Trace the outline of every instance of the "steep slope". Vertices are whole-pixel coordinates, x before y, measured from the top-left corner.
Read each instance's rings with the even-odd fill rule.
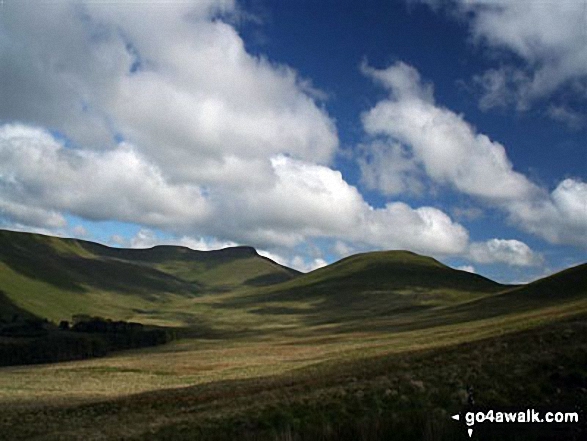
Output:
[[[126,319],[141,311],[154,311],[178,298],[188,298],[209,293],[222,292],[255,285],[265,285],[289,279],[298,275],[296,271],[283,267],[268,259],[258,255],[254,249],[249,247],[237,247],[211,251],[195,251],[184,247],[160,246],[149,249],[119,249],[76,239],[66,239],[34,234],[0,230],[0,288],[13,303],[37,315],[55,320],[70,318],[71,314],[84,313],[103,315],[114,318]]]

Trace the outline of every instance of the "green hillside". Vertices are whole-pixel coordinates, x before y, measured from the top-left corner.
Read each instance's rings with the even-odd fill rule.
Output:
[[[336,287],[344,291],[355,289],[363,291],[371,289],[401,290],[406,289],[451,289],[471,291],[494,292],[504,287],[494,282],[478,275],[449,268],[431,257],[422,256],[412,252],[404,251],[380,251],[359,254],[348,257],[328,266],[319,269],[282,286],[288,288],[295,289],[302,286],[315,286],[321,291],[321,287]]]
[[[464,315],[470,318],[490,317],[536,310],[541,308],[579,301],[587,299],[587,263],[561,271],[555,274],[525,285],[511,288],[492,296],[485,297],[456,306],[449,311],[452,316]]]
[[[260,286],[294,278],[298,273],[259,255],[251,247],[237,247],[205,252],[174,246],[159,246],[148,249],[118,249],[76,239],[66,239],[34,234],[0,230],[0,288],[15,305],[39,316],[58,321],[81,313],[104,316],[116,319],[127,319],[142,315],[148,319],[141,311],[159,311],[179,300],[253,286]]]
[[[405,251],[387,251],[358,254],[306,274],[301,274],[261,256],[251,247],[236,247],[213,251],[197,251],[177,246],[158,246],[148,249],[127,249],[113,248],[91,242],[0,230],[0,290],[4,292],[4,311],[22,311],[57,322],[70,319],[74,314],[86,314],[159,325],[188,327],[204,333],[265,334],[279,330],[307,334],[323,328],[331,332],[349,332],[363,329],[368,322],[370,328],[388,332],[422,329],[525,312],[585,298],[587,267],[582,265],[524,286],[505,286],[478,275],[450,268],[432,258]]]
[[[241,310],[247,308],[260,314],[301,315],[304,325],[337,324],[340,328],[361,327],[367,319],[373,325],[382,320],[388,326],[395,320],[443,307],[489,296],[509,288],[478,275],[450,268],[432,258],[405,251],[387,251],[358,254],[283,283],[271,286],[243,295],[225,299],[224,306]]]
[[[0,368],[0,439],[112,439],[309,440],[466,439],[465,427],[456,425],[448,416],[462,410],[470,387],[474,385],[477,403],[482,406],[587,406],[587,263],[523,286],[503,286],[480,276],[449,268],[434,259],[403,251],[374,252],[353,256],[307,274],[300,274],[257,255],[253,248],[239,247],[205,253],[168,245],[144,250],[111,248],[85,241],[0,231],[0,300],[0,320],[9,325],[15,313],[24,319],[31,314],[56,322],[81,313],[148,324],[181,327],[180,338],[162,346],[119,352],[112,356],[51,364]],[[545,432],[485,432],[476,425],[474,437],[490,440],[584,439],[581,427],[556,439]]]

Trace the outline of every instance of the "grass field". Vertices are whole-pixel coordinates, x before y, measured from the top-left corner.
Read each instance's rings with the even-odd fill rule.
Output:
[[[587,265],[582,265],[525,286],[503,286],[486,279],[449,268],[432,259],[404,252],[371,253],[352,257],[303,276],[258,256],[248,247],[208,256],[166,246],[149,250],[115,250],[88,243],[3,232],[0,271],[0,307],[12,313],[24,310],[55,321],[79,312],[177,327],[181,338],[164,346],[116,353],[108,357],[44,365],[0,367],[0,439],[266,439],[270,440],[355,439],[468,439],[465,429],[448,417],[462,409],[467,397],[467,386],[473,386],[479,405],[561,405],[585,407],[587,400]],[[532,430],[494,433],[487,427],[475,430],[487,439],[582,439],[579,425],[560,435]],[[99,279],[120,263],[126,270],[114,271],[108,285]]]

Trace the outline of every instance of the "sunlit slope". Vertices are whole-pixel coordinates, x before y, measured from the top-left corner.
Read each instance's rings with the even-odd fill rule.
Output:
[[[357,319],[404,314],[411,314],[423,310],[470,300],[489,295],[508,288],[478,275],[452,269],[431,258],[404,251],[386,251],[354,255],[328,266],[280,284],[267,287],[245,296],[239,296],[226,301],[226,305],[236,308],[255,307],[259,313],[272,314],[306,314],[305,322],[309,324],[340,322]]]
[[[562,271],[531,283],[506,290],[494,296],[486,297],[462,304],[452,310],[456,314],[465,312],[471,319],[481,317],[490,317],[517,313],[551,306],[560,305],[576,302],[587,302],[587,264],[582,264]]]
[[[524,286],[501,285],[478,275],[450,268],[432,258],[405,251],[389,251],[358,254],[307,274],[301,274],[258,255],[252,247],[237,247],[205,252],[174,246],[160,246],[149,249],[121,249],[108,247],[91,242],[0,230],[0,290],[5,292],[2,309],[20,308],[38,316],[58,321],[81,313],[154,324],[188,326],[218,335],[265,334],[282,331],[304,334],[371,330],[381,332],[400,332],[495,318],[585,300],[587,288],[587,265],[582,265]]]
[[[521,287],[505,287],[505,291],[483,293],[472,300],[461,299],[417,311],[398,311],[355,320],[348,316],[337,324],[357,326],[306,326],[303,332],[229,333],[211,338],[184,339],[165,346],[79,362],[3,370],[0,379],[0,409],[9,423],[6,433],[13,439],[74,439],[92,434],[97,438],[117,438],[122,433],[147,439],[199,439],[201,425],[212,424],[219,427],[262,428],[273,432],[264,439],[275,439],[274,415],[291,416],[292,426],[302,429],[315,423],[327,428],[339,421],[356,421],[362,428],[365,420],[374,415],[386,419],[411,421],[415,428],[425,424],[409,416],[416,409],[427,415],[435,415],[434,408],[447,410],[438,416],[440,423],[463,408],[467,385],[475,386],[477,404],[491,408],[524,404],[564,406],[584,403],[587,314],[586,264]],[[284,307],[282,313],[308,320],[329,317],[330,310],[295,312]],[[220,299],[259,297],[243,292],[219,295]],[[241,309],[268,307],[277,303],[268,299],[266,304],[241,304]],[[250,439],[235,433],[214,439]],[[240,412],[246,424],[235,424],[231,418]],[[279,293],[283,285],[261,288],[267,296],[270,289]],[[62,425],[64,419],[74,420],[76,424]],[[448,435],[437,439],[457,439]],[[338,311],[351,310],[340,305]],[[302,439],[319,439],[311,435]],[[263,311],[259,317],[267,321]]]
[[[0,230],[0,288],[13,303],[37,315],[54,320],[67,319],[73,314],[84,313],[124,319],[132,318],[143,311],[160,311],[173,305],[178,300],[242,288],[266,285],[293,278],[297,273],[257,254],[252,247],[237,247],[214,251],[195,251],[184,247],[160,246],[149,249],[118,249],[76,239],[65,239],[41,235]]]
[[[13,301],[4,294],[4,292],[0,291],[0,322],[8,323],[12,321],[15,316],[18,316],[19,318],[28,319],[36,318],[33,314],[15,305]]]
[[[348,257],[328,266],[314,271],[284,285],[293,289],[311,286],[319,290],[323,287],[329,289],[337,288],[343,291],[358,289],[363,291],[372,290],[401,290],[405,289],[416,290],[441,289],[450,289],[471,291],[494,292],[504,287],[481,276],[450,268],[430,257],[423,256],[407,251],[380,251],[359,254]]]

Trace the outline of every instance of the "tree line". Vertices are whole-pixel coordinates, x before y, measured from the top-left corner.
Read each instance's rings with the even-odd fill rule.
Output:
[[[12,365],[46,363],[80,359],[103,356],[112,351],[153,346],[167,343],[176,337],[175,332],[170,329],[152,326],[145,326],[139,323],[112,320],[100,317],[94,317],[86,315],[74,315],[71,325],[68,321],[62,321],[58,326],[44,319],[25,317],[15,314],[10,318],[0,317],[0,365]]]

